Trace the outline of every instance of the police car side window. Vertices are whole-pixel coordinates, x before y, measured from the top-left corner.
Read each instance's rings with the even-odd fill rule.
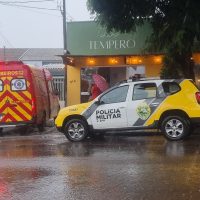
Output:
[[[135,100],[138,100],[151,98],[155,98],[157,95],[157,88],[155,83],[141,83],[140,84],[136,84],[134,85],[133,94],[133,98],[131,99]]]
[[[101,97],[100,101],[106,104],[114,103],[125,102],[126,100],[127,95],[129,86],[127,84],[126,86],[122,86],[114,89],[110,91]]]
[[[179,87],[178,83],[174,82],[163,82],[162,84],[164,93],[167,95],[173,94],[181,90],[180,85]]]
[[[3,81],[1,79],[0,81],[0,91],[1,93],[4,89]]]

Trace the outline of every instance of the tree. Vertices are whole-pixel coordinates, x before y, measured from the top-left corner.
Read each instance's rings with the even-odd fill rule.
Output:
[[[141,26],[147,22],[151,24],[153,30],[147,41],[148,47],[153,51],[159,51],[165,49],[166,53],[176,59],[175,63],[178,63],[179,69],[176,71],[180,73],[179,75],[187,78],[194,78],[194,74],[193,70],[194,64],[192,60],[192,55],[194,47],[200,39],[200,0],[88,0],[87,2],[88,8],[92,14],[96,14],[96,19],[100,24],[105,26],[108,31],[116,30],[114,31],[126,32],[135,31],[137,26]]]

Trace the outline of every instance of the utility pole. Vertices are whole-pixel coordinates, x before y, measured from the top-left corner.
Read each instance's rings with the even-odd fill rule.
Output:
[[[67,29],[66,25],[67,27],[66,22],[66,4],[65,0],[63,0],[63,7],[62,11],[63,21],[63,41],[64,53],[64,57],[67,53]],[[64,94],[65,106],[67,106],[67,67],[63,68],[65,69],[64,84]]]
[[[63,0],[63,9],[62,13],[63,17],[63,41],[64,45],[63,43],[64,49],[64,54],[67,54],[67,40],[66,33],[67,35],[66,29],[67,31],[66,22],[66,4],[65,0]]]

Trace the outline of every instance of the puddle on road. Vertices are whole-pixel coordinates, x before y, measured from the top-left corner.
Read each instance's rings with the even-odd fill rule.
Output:
[[[13,193],[15,197],[19,194],[23,194],[38,188],[37,183],[39,179],[53,175],[52,172],[44,169],[31,168],[21,169],[17,168],[14,166],[11,168],[0,168],[0,200],[3,199],[13,199]]]

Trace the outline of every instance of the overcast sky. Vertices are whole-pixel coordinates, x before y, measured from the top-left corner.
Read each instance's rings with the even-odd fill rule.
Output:
[[[59,9],[59,5],[62,0],[4,0],[0,2],[0,48],[4,46],[8,48],[63,48],[63,38],[62,21],[61,12],[57,10],[31,9],[26,7],[33,7],[51,9]],[[86,0],[66,0],[66,9],[68,16],[68,20],[79,21],[89,20],[91,18],[86,6]],[[38,1],[34,3],[30,3],[33,1]],[[1,2],[6,2],[3,5]],[[16,2],[14,3],[10,3],[8,2]],[[23,6],[25,7],[18,7]]]

